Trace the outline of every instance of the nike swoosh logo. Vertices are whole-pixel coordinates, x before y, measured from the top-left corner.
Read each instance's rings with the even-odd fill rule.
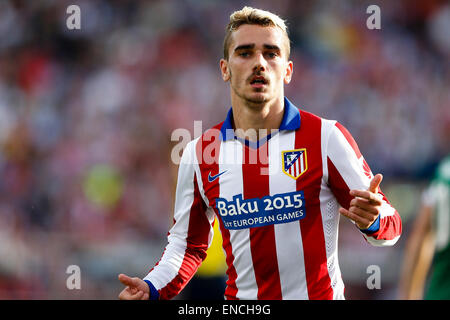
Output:
[[[212,182],[218,178],[218,177],[227,172],[227,170],[224,171],[216,175],[212,176],[211,177],[211,172],[209,172],[208,179],[209,182]]]

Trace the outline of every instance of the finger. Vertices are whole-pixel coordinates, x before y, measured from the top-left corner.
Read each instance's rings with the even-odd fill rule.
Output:
[[[148,293],[144,293],[141,299],[142,300],[149,300],[149,294]]]
[[[118,277],[119,281],[123,284],[125,285],[129,285],[131,278],[124,274],[119,274]]]
[[[382,174],[376,174],[372,180],[371,179],[370,185],[368,191],[375,193],[378,193],[378,189],[381,182],[383,178]]]
[[[132,295],[136,294],[139,290],[137,288],[133,287],[127,287],[127,288],[131,295]]]
[[[355,198],[351,200],[350,204],[351,208],[353,206],[358,207],[372,214],[377,215],[379,214],[379,206],[373,205],[369,200],[362,198]]]
[[[143,291],[140,291],[136,292],[136,294],[132,295],[131,296],[131,300],[142,300],[140,299],[144,296],[144,292]]]
[[[382,200],[380,195],[364,190],[351,190],[350,193],[353,197],[358,197],[369,200],[373,205],[380,205],[382,204]]]
[[[370,222],[369,221],[355,214],[344,208],[340,208],[339,211],[340,213],[356,223],[358,227],[365,225],[366,225]]]
[[[126,289],[122,290],[122,291],[119,295],[119,299],[122,300],[130,300],[132,295],[132,293],[131,295],[128,289],[130,288],[127,287]]]
[[[142,291],[137,291],[136,293],[132,294],[128,291],[122,291],[120,295],[119,294],[119,299],[122,300],[140,300],[144,294],[144,292]]]
[[[372,213],[368,212],[367,211],[355,206],[353,206],[349,208],[349,212],[350,212],[359,216],[364,219],[368,222],[370,223],[374,221],[375,220],[377,215]]]
[[[135,278],[130,278],[130,277],[126,275],[121,273],[120,275],[119,273],[119,281],[123,284],[130,287],[130,289],[134,289],[139,286],[137,285],[139,284],[136,280]]]

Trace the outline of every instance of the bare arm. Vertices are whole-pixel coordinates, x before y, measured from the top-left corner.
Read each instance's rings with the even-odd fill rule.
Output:
[[[399,293],[399,298],[405,300],[416,300],[423,299],[424,289],[427,275],[433,258],[435,247],[434,234],[431,223],[433,208],[424,204],[415,222],[410,236],[409,236],[405,251],[401,275]]]

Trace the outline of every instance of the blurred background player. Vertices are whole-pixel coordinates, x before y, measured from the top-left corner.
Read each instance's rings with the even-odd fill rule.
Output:
[[[400,292],[399,299],[429,299],[433,300],[450,299],[450,177],[450,154],[440,163],[437,169],[433,180],[422,196],[422,207],[416,219],[407,244],[401,276]]]

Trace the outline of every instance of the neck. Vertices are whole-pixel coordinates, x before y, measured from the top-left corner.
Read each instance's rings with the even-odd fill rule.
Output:
[[[232,98],[233,114],[233,118],[236,136],[252,141],[257,141],[265,137],[272,132],[270,130],[278,130],[282,122],[284,111],[284,98],[282,96],[272,100],[261,104],[257,104]]]

